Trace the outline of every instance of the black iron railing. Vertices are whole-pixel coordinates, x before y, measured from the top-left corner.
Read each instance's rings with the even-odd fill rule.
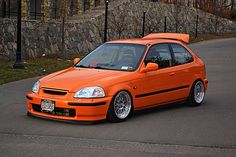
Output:
[[[0,9],[0,17],[3,18],[16,18],[17,16],[17,5],[16,1],[10,0],[6,1],[8,2],[4,1],[2,3]],[[43,15],[43,13],[41,11],[41,2],[43,1],[39,0],[31,0],[30,3],[31,7],[30,8],[30,14],[29,12],[30,19],[40,19]]]

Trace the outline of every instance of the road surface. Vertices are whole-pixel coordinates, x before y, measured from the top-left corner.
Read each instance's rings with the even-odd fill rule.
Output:
[[[6,84],[0,86],[0,154],[1,157],[20,156],[46,156],[50,157],[57,156],[94,156],[98,157],[109,156],[115,157],[130,156],[144,157],[153,156],[157,157],[200,156],[227,156],[231,157],[236,156],[236,38],[234,39],[223,39],[203,42],[189,45],[206,63],[209,86],[204,104],[199,107],[190,107],[185,104],[177,104],[172,106],[162,107],[135,113],[134,117],[122,123],[115,123],[103,122],[96,124],[73,124],[40,119],[26,116],[25,93],[30,90],[33,84],[38,78],[28,79]]]

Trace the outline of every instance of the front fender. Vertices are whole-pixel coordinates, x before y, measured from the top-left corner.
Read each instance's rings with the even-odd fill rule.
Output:
[[[124,90],[129,92],[132,97],[134,96],[132,95],[133,91],[132,84],[129,82],[125,82],[127,83],[121,83],[114,85],[111,86],[107,88],[106,92],[107,96],[112,97],[113,97],[120,91]]]

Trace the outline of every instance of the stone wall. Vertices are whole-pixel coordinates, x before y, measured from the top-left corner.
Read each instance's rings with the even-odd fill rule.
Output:
[[[64,52],[69,53],[82,52],[88,52],[98,45],[98,44],[102,43],[102,39],[96,36],[99,34],[98,30],[95,25],[90,22],[80,23],[76,23],[66,22],[64,28],[64,32],[62,29],[62,21],[54,21],[56,20],[45,22],[33,20],[29,21],[22,21],[22,53],[24,58],[34,58],[40,56],[43,54],[49,55],[52,54]],[[6,18],[4,19],[0,19],[0,56],[4,56],[4,58],[9,59],[14,59],[16,50],[16,20]],[[64,37],[64,45],[62,42]]]
[[[167,18],[167,32],[174,32],[187,33],[194,36],[196,25],[197,15],[199,15],[198,30],[199,33],[208,33],[231,32],[236,32],[236,22],[231,21],[227,19],[221,18],[213,15],[191,7],[184,6],[180,6],[169,4],[154,2],[150,2],[147,0],[128,0],[117,8],[112,8],[112,11],[110,11],[110,27],[109,35],[111,39],[116,38],[134,37],[140,36],[142,31],[142,23],[143,11],[146,11],[145,35],[153,32],[164,32],[164,25],[165,15]]]
[[[146,11],[145,35],[154,32],[164,32],[164,23],[165,15],[167,18],[167,32],[175,32],[188,33],[193,36],[195,32],[196,21],[197,13],[199,16],[199,27],[198,32],[201,33],[230,32],[236,32],[236,23],[226,19],[220,18],[208,13],[192,8],[183,7],[156,2],[151,2],[143,0],[122,0],[119,5],[114,6],[110,6],[109,12],[108,29],[108,40],[123,38],[132,38],[141,37],[142,29],[142,21],[143,11]],[[104,12],[102,9],[100,12],[96,12],[96,16],[91,17],[86,20],[66,20],[63,29],[63,24],[62,20],[50,20],[46,22],[45,21],[29,20],[22,22],[22,49],[23,57],[27,58],[29,57],[33,58],[44,54],[48,55],[51,54],[64,52],[69,53],[82,51],[87,53],[102,43],[104,24]],[[3,19],[0,19],[0,56],[5,56],[5,58],[14,59],[16,48],[16,20],[7,18]]]

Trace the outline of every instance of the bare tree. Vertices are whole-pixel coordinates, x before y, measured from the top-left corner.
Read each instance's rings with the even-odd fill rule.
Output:
[[[174,6],[173,11],[173,16],[175,23],[175,32],[177,33],[178,32],[178,28],[180,24],[179,13],[180,15],[181,8],[180,10],[180,6],[177,2]]]
[[[117,33],[118,37],[119,40],[122,36],[122,34],[127,28],[126,22],[127,20],[127,13],[124,11],[119,11],[119,14],[115,14],[111,12],[109,15],[109,21],[111,29]]]

